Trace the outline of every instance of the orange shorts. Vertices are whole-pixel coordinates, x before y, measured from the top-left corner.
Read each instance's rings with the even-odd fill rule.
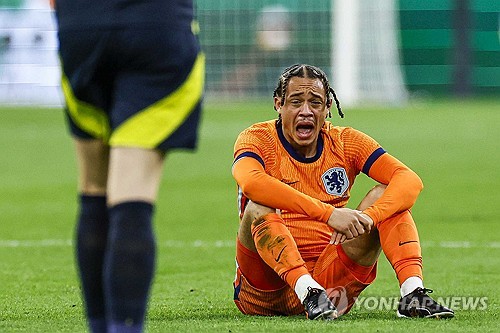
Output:
[[[293,289],[284,282],[270,267],[265,264],[258,254],[247,249],[237,240],[236,260],[237,266],[235,281],[233,282],[234,290],[234,302],[242,313],[249,315],[257,315],[268,316],[283,315],[287,316],[303,314],[304,309]],[[341,246],[327,245],[316,262],[305,262],[314,279],[325,288],[330,298],[337,308],[340,315],[345,314],[351,309],[360,293],[376,278],[376,264],[369,266],[361,266],[350,259],[345,253]]]

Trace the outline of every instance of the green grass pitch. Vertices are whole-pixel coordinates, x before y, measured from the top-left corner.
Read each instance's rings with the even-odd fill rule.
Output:
[[[234,241],[237,229],[236,186],[231,176],[232,148],[237,134],[251,123],[276,117],[270,99],[265,102],[225,102],[207,101],[200,133],[200,144],[196,153],[174,152],[167,157],[155,218],[158,246],[157,270],[150,301],[147,332],[374,332],[425,332],[498,332],[500,325],[500,234],[499,230],[500,202],[500,117],[499,100],[418,102],[402,108],[345,108],[346,118],[333,117],[333,123],[357,128],[373,136],[383,147],[415,170],[423,179],[425,188],[413,210],[422,242],[426,286],[433,289],[435,297],[482,297],[487,309],[467,309],[461,304],[453,320],[412,320],[396,319],[394,311],[360,306],[335,322],[311,322],[302,317],[245,317],[238,312],[232,301],[232,280],[234,276]],[[61,110],[3,107],[0,113],[0,332],[82,332],[86,330],[71,244],[73,237],[76,206],[76,174],[74,153]],[[381,257],[377,279],[361,296],[374,298],[398,296],[397,280],[386,259]],[[374,183],[361,175],[355,184],[350,207],[354,206]]]

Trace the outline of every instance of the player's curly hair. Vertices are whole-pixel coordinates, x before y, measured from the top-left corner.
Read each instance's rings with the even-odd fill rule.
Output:
[[[342,118],[344,117],[340,104],[335,92],[331,86],[330,87],[329,81],[325,73],[319,68],[311,65],[303,64],[294,64],[284,70],[279,79],[278,84],[273,93],[273,97],[281,98],[281,102],[282,106],[285,102],[286,91],[288,87],[289,80],[293,77],[310,78],[316,78],[320,79],[323,85],[326,92],[326,103],[329,108],[332,104],[332,97],[336,104],[339,116]],[[329,114],[330,118],[331,116],[330,112]]]

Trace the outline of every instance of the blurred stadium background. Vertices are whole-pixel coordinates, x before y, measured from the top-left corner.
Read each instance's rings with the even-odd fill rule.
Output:
[[[386,0],[382,1],[360,0],[197,0],[197,14],[201,30],[200,38],[207,57],[207,96],[236,98],[270,96],[277,77],[284,67],[297,62],[314,64],[326,70],[338,92],[343,92],[342,84],[347,81],[341,72],[354,66],[360,72],[355,89],[371,89],[371,95],[359,95],[355,101],[381,101],[395,89],[401,89],[398,100],[405,97],[462,96],[500,96],[500,47],[499,38],[500,2],[491,0]],[[0,0],[0,104],[57,106],[61,104],[56,36],[54,19],[47,0]],[[393,71],[388,80],[392,86],[384,84],[384,71]],[[349,61],[342,66],[336,63],[343,55]],[[346,46],[354,40],[358,49],[351,50]],[[360,57],[359,62],[351,62],[354,56]],[[349,15],[356,6],[359,11]],[[340,27],[334,23],[347,22]]]

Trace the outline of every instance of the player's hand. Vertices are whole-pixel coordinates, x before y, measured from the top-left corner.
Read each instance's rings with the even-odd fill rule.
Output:
[[[363,218],[360,221],[360,223],[362,223],[365,229],[365,231],[369,233],[373,227],[374,225],[374,223],[371,217],[368,215],[364,213],[360,212],[360,216]]]
[[[373,222],[369,216],[358,211],[347,208],[336,208],[331,215],[327,223],[334,229],[330,243],[337,245],[351,239],[358,237],[366,232],[370,232],[373,225]]]

